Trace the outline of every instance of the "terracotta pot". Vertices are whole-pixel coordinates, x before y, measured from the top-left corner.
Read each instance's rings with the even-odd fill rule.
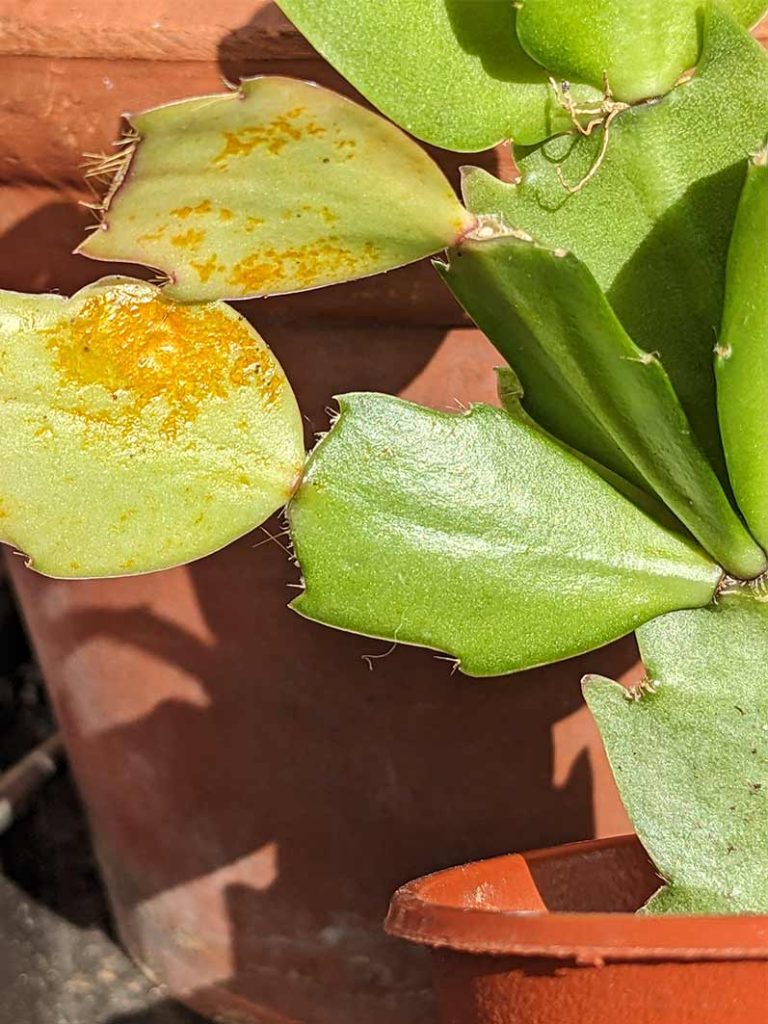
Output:
[[[639,916],[634,913],[661,884],[651,863],[634,835],[485,860],[433,874],[403,886],[392,899],[386,926],[389,933],[432,949],[442,1024],[759,1024],[768,1014],[768,916],[714,917]]]
[[[405,879],[448,864],[520,846],[577,838],[624,824],[591,722],[581,707],[579,679],[589,668],[611,674],[634,673],[635,648],[629,640],[592,656],[508,680],[468,681],[428,652],[352,637],[308,623],[286,608],[297,573],[280,547],[258,532],[210,558],[171,572],[119,580],[77,582],[45,580],[9,556],[16,585],[86,806],[120,933],[135,958],[181,998],[219,1020],[329,1024],[430,1024],[433,1010],[428,965],[422,952],[387,938],[380,929],[390,894]],[[323,406],[334,389],[375,386],[446,405],[448,396],[480,398],[491,376],[485,340],[476,332],[323,330],[286,327],[276,344],[315,428],[326,424]]]
[[[19,557],[8,558],[85,803],[120,934],[137,961],[186,1001],[221,1021],[322,1024],[430,1024],[434,1011],[427,954],[384,936],[380,927],[391,891],[403,880],[459,860],[625,828],[599,742],[580,698],[578,679],[587,670],[632,677],[637,653],[629,640],[593,656],[507,681],[469,682],[427,652],[389,647],[306,623],[285,608],[296,576],[281,547],[262,532],[183,570],[124,580],[77,582],[49,581],[25,569]],[[106,149],[116,132],[121,111],[222,88],[221,77],[275,70],[340,86],[340,79],[300,40],[269,3],[241,0],[105,4],[86,2],[0,0],[0,65],[4,94],[0,124],[0,287],[72,291],[106,269],[69,255],[90,215],[79,206],[81,152]],[[493,351],[479,332],[467,329],[463,314],[424,264],[356,284],[241,306],[269,339],[293,381],[311,434],[326,427],[332,394],[355,389],[385,390],[439,407],[493,398]],[[463,158],[446,158],[450,174]]]

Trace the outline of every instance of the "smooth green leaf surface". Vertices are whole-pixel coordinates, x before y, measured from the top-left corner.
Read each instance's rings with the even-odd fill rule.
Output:
[[[577,449],[560,441],[559,443],[603,479],[615,490],[651,517],[656,522],[672,531],[682,533],[686,532],[678,519],[653,495]],[[501,407],[511,415],[521,418],[541,431],[541,425],[536,423],[523,408],[523,390],[519,379],[510,366],[500,366],[495,368],[497,379],[497,394]]]
[[[128,279],[106,278],[71,297],[0,292],[0,539],[25,552],[36,570],[57,577],[112,576],[157,570],[205,555],[252,529],[288,500],[304,462],[302,422],[291,388],[272,353],[246,321],[225,305],[178,306],[166,300],[153,285]]]
[[[521,0],[517,21],[517,32],[524,49],[538,62],[560,77],[587,82],[597,88],[603,89],[605,73],[616,99],[630,102],[661,95],[670,90],[682,73],[696,64],[700,47],[703,0],[576,0]],[[723,5],[746,26],[754,24],[765,10],[765,0],[731,0]]]
[[[657,688],[632,702],[622,686],[596,677],[585,681],[585,697],[599,727],[623,801],[642,842],[668,884],[646,908],[656,913],[768,913],[768,605],[758,592],[727,595],[710,608],[667,615],[643,626],[637,633],[646,672]]]
[[[278,76],[245,80],[237,91],[175,103],[129,118],[140,141],[126,150],[127,168],[119,171],[100,226],[78,249],[89,257],[146,264],[168,275],[167,294],[182,301],[245,297],[303,290],[378,273],[418,259],[451,245],[472,223],[441,171],[418,145],[385,120],[337,94],[307,83]]]
[[[323,56],[381,111],[418,138],[445,148],[466,152],[482,150],[508,138],[528,145],[567,127],[567,119],[558,104],[544,68],[534,62],[520,46],[515,29],[516,9],[510,0],[306,0],[279,0],[279,6]],[[595,98],[594,90],[574,89],[579,98]]]
[[[703,56],[696,76],[656,104],[634,108],[614,119],[605,160],[593,178],[576,194],[567,194],[555,171],[560,161],[566,181],[575,185],[593,166],[601,144],[599,129],[593,138],[562,137],[518,158],[522,179],[518,185],[507,185],[475,168],[465,178],[465,198],[473,212],[500,216],[512,227],[525,230],[545,244],[571,249],[590,268],[629,335],[643,350],[658,352],[695,432],[724,483],[727,478],[718,430],[712,352],[722,313],[727,250],[748,156],[763,145],[768,124],[768,60],[760,46],[718,9],[708,19]]]
[[[560,440],[638,485],[647,487],[645,480],[600,420],[598,410],[591,407],[557,357],[557,339],[550,337],[551,309],[540,308],[534,292],[542,290],[533,281],[530,296],[527,289],[528,275],[519,262],[520,246],[527,244],[512,237],[476,242],[469,242],[449,254],[448,263],[434,262],[438,271],[461,304],[514,370],[520,382],[523,406],[538,424]],[[520,270],[523,278],[523,295],[518,290]],[[514,268],[518,273],[512,276],[509,271]],[[575,323],[572,334],[580,329]]]
[[[746,531],[695,438],[664,369],[656,357],[640,350],[625,332],[587,267],[572,255],[509,235],[485,240],[466,239],[441,273],[459,300],[517,373],[524,391],[523,404],[532,417],[553,435],[658,495],[711,555],[733,575],[751,578],[768,568],[764,553]]]
[[[718,407],[724,447],[734,494],[752,531],[764,546],[768,545],[768,151],[764,149],[750,164],[740,203],[728,258],[725,309],[716,360]]]
[[[473,406],[467,414],[442,414],[384,395],[354,394],[340,398],[341,417],[311,455],[303,482],[289,506],[289,524],[307,589],[292,605],[308,618],[364,634],[439,649],[456,657],[467,674],[481,676],[505,673],[560,659],[602,645],[665,610],[708,603],[719,578],[719,569],[692,543],[659,526],[553,440],[525,421],[489,406]]]

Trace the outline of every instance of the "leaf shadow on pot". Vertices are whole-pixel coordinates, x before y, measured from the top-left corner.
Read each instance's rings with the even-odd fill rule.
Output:
[[[170,999],[134,1012],[120,1013],[112,1015],[104,1020],[102,1024],[211,1024],[206,1018],[201,1017]]]
[[[87,200],[87,193],[63,188],[59,190],[31,188],[27,193],[19,189],[9,190],[7,203],[2,213],[2,223],[7,228],[0,238],[0,287],[7,290],[27,292],[53,291],[68,295],[103,276],[114,274],[125,274],[136,277],[150,278],[153,272],[132,265],[116,263],[99,263],[72,255],[72,250],[82,239],[85,231],[94,224],[94,215],[80,203]],[[67,200],[51,199],[58,194],[69,195]]]
[[[298,1017],[330,987],[339,1001],[329,1019],[380,1021],[368,1004],[377,994],[395,991],[417,1002],[427,988],[428,971],[419,951],[383,936],[381,926],[390,894],[400,883],[429,871],[470,859],[589,836],[593,827],[590,765],[583,750],[561,789],[552,784],[552,727],[580,705],[578,679],[589,668],[620,675],[636,658],[628,640],[595,655],[509,681],[467,681],[426,652],[401,648],[367,666],[362,656],[384,654],[387,646],[304,622],[285,608],[286,584],[296,577],[283,552],[270,542],[255,550],[252,536],[188,569],[166,574],[159,593],[147,593],[152,577],[116,584],[52,584],[69,611],[56,622],[53,644],[64,674],[48,669],[74,769],[85,798],[121,935],[131,950],[179,992],[216,981],[213,993],[197,993],[195,1006],[211,1014],[220,989]],[[345,992],[360,992],[369,1016],[342,1015]],[[204,615],[203,629],[190,609],[195,604]],[[412,1021],[426,1020],[422,1003]]]

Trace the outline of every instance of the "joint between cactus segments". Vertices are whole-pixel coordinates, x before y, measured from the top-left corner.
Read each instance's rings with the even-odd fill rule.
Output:
[[[457,246],[466,241],[486,241],[499,238],[512,237],[531,243],[534,241],[533,236],[522,230],[509,227],[499,215],[483,214],[477,216],[472,226],[460,236],[457,242]]]
[[[655,694],[659,688],[660,682],[647,676],[636,685],[626,688],[624,695],[625,699],[633,703],[637,703],[647,696]]]
[[[639,363],[644,366],[648,366],[661,362],[661,353],[657,350],[652,351],[645,351],[636,356],[627,356],[621,357],[629,361]]]
[[[747,594],[760,603],[768,603],[768,571],[752,579],[744,580],[725,574],[723,575],[716,589],[713,601],[716,605],[720,597],[732,594]]]

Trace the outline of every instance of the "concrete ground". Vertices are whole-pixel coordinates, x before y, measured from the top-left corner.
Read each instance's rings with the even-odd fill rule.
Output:
[[[115,942],[80,805],[66,770],[43,789],[32,811],[0,838],[0,1024],[204,1024],[201,1018],[166,999],[163,993],[137,970]],[[38,671],[30,655],[7,589],[0,578],[0,771],[6,768],[53,731]]]

